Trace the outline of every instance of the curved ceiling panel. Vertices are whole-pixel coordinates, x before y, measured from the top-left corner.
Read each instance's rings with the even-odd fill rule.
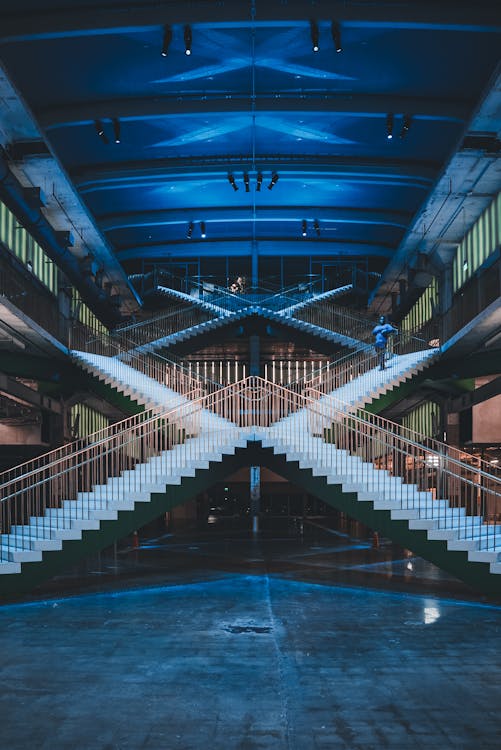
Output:
[[[15,10],[0,11],[0,57],[7,72],[33,112],[51,150],[66,170],[106,239],[128,272],[139,270],[141,262],[177,258],[252,257],[254,274],[261,256],[347,258],[379,272],[396,251],[452,155],[458,150],[480,97],[499,61],[501,18],[492,3],[451,3],[446,8],[431,2],[389,3],[291,2],[252,0],[248,2],[134,2],[125,6],[117,0],[46,1],[42,12],[36,0],[17,0]],[[208,236],[201,237],[201,222]]]

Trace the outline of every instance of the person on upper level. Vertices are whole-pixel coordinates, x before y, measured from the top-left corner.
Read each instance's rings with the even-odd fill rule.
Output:
[[[385,370],[385,360],[389,335],[398,333],[398,329],[386,321],[385,316],[381,316],[378,323],[373,329],[372,333],[375,337],[375,349],[380,370]]]

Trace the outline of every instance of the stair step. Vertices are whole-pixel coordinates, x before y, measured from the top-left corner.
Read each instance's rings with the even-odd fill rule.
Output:
[[[13,527],[18,533],[22,533],[21,529],[30,529],[33,534],[38,538],[55,539],[60,539],[64,540],[69,539],[82,539],[82,528],[77,526],[72,527],[64,526],[57,526],[55,523],[46,525],[29,523],[29,525],[21,527]]]
[[[71,511],[69,506],[56,509],[48,509],[43,519],[50,528],[56,528],[59,530],[85,530],[98,529],[100,524],[98,520],[87,518],[83,518],[81,512],[77,517],[76,512]],[[40,517],[31,517],[30,524],[34,521],[40,520]],[[66,501],[69,502],[76,502],[74,501]]]
[[[7,544],[8,547],[11,539],[14,547],[25,550],[62,550],[62,543],[61,539],[47,538],[37,536],[27,525],[22,533],[14,533],[7,535],[2,538],[2,545]]]
[[[468,551],[468,560],[476,562],[497,563],[501,563],[501,550],[497,551],[477,550]]]
[[[4,537],[2,540],[2,559],[8,562],[20,563],[25,562],[40,562],[42,559],[42,550],[28,550],[21,547],[16,547],[13,545],[8,545]]]

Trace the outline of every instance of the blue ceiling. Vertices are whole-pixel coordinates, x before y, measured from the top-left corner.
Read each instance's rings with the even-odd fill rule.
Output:
[[[369,270],[383,271],[467,130],[467,124],[501,56],[501,11],[494,3],[357,3],[257,0],[246,2],[87,2],[19,0],[0,10],[0,57],[7,73],[31,109],[49,145],[69,175],[105,237],[128,272],[139,271],[143,263],[174,258],[269,256],[341,258],[363,262]],[[165,27],[173,33],[166,57],[161,55]],[[331,22],[340,32],[342,51],[336,54]],[[185,55],[185,25],[191,30],[191,55]],[[392,139],[388,138],[388,114],[393,118]],[[311,49],[318,28],[319,52]],[[201,238],[200,222],[205,222],[207,238]],[[261,191],[256,190],[258,173],[263,174]],[[268,189],[273,174],[279,176],[272,190]],[[244,188],[244,173],[248,173],[249,191]],[[190,238],[186,235],[191,221],[195,225]],[[120,143],[115,143],[115,127],[119,128]],[[307,222],[306,238],[302,234],[302,220]],[[97,132],[102,126],[107,143]]]

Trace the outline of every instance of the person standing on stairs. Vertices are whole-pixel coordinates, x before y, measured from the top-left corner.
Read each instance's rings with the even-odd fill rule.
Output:
[[[372,333],[375,337],[375,348],[380,371],[385,369],[385,357],[387,349],[388,337],[393,333],[398,333],[398,329],[386,322],[385,316],[381,316],[378,323],[373,330]]]

